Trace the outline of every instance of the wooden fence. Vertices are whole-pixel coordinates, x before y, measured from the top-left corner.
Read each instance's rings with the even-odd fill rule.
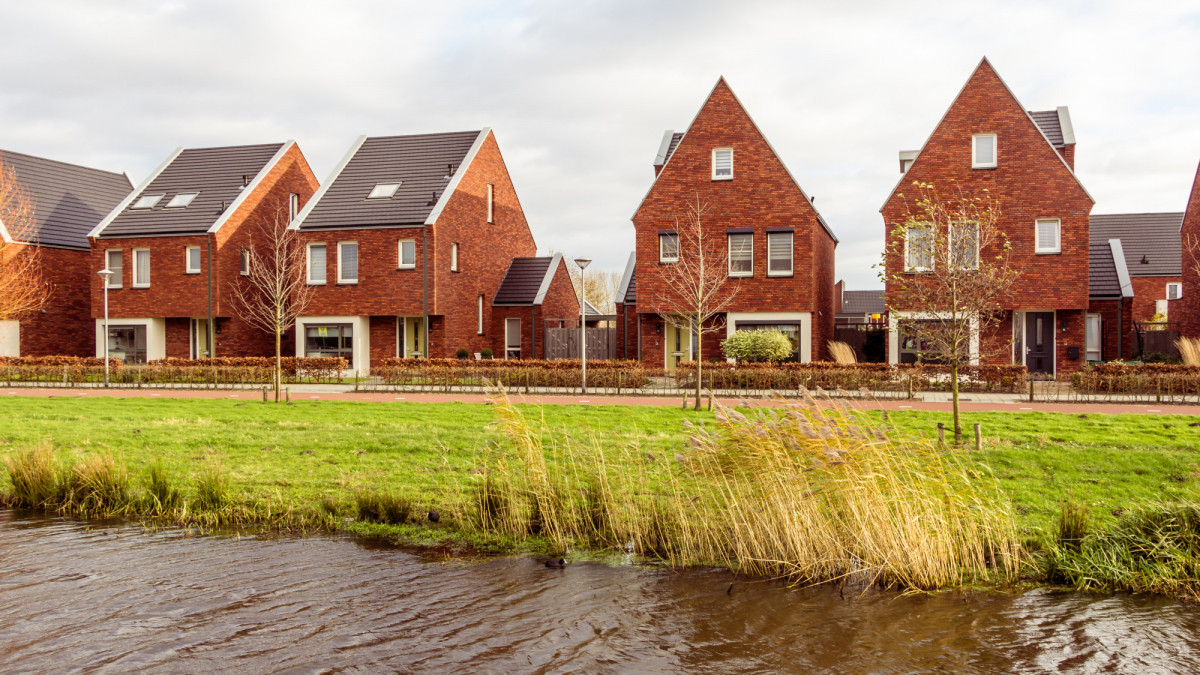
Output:
[[[544,342],[547,360],[562,359],[580,359],[580,328],[546,327]],[[616,358],[616,328],[606,327],[591,327],[586,329],[587,356],[588,360],[607,360]]]

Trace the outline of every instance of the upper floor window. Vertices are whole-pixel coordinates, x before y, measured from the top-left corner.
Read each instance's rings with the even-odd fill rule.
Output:
[[[1061,220],[1056,218],[1044,218],[1036,220],[1035,233],[1035,253],[1061,253]]]
[[[753,276],[753,233],[736,233],[728,235],[728,270],[729,276],[738,277],[748,277]]]
[[[157,205],[159,202],[165,195],[161,194],[155,195],[145,195],[140,197],[130,208],[133,209],[150,209]]]
[[[949,234],[949,254],[951,267],[957,269],[977,269],[979,265],[979,228],[977,222],[955,222],[950,225]]]
[[[457,242],[451,244],[451,271],[455,272],[459,271],[458,258],[459,246]]]
[[[141,249],[133,249],[134,266],[133,269],[133,288],[146,288],[150,287],[150,250],[143,248]]]
[[[339,242],[337,251],[338,255],[338,284],[356,284],[358,281],[358,271],[359,267],[358,248],[357,242]]]
[[[289,222],[294,221],[299,212],[299,195],[296,193],[290,193],[289,196],[288,206],[289,210]]]
[[[246,249],[241,249],[239,252],[239,273],[243,276],[249,276],[250,272],[250,250]]]
[[[111,289],[117,289],[122,288],[123,278],[123,253],[120,249],[106,250],[106,268],[112,272],[107,281],[107,287]]]
[[[679,240],[677,232],[664,232],[659,234],[659,263],[674,263],[679,261]]]
[[[791,276],[793,272],[793,232],[769,232],[767,236],[768,258],[768,276]]]
[[[997,135],[994,133],[977,134],[972,137],[972,168],[995,168],[997,165]]]
[[[489,183],[487,185],[487,223],[494,223],[494,189],[493,184]]]
[[[1166,285],[1166,300],[1175,300],[1181,298],[1181,283],[1177,282],[1173,282]]]
[[[326,282],[326,245],[323,243],[314,243],[307,246],[307,282],[311,285],[324,285]]]
[[[906,236],[905,245],[905,271],[928,271],[933,269],[933,232],[930,225],[926,223],[910,224],[905,231]]]
[[[477,334],[482,335],[484,334],[484,295],[478,295],[477,310]]]
[[[167,208],[183,208],[189,206],[198,195],[198,192],[177,193],[166,205]]]
[[[415,268],[415,240],[411,239],[399,240],[398,263],[398,268],[403,269],[410,269]]]
[[[733,178],[733,148],[715,148],[712,152],[712,180],[729,180]]]
[[[391,183],[381,183],[374,186],[368,196],[368,199],[384,199],[393,197],[403,182],[393,182]]]
[[[186,249],[186,274],[199,274],[201,271],[201,248],[198,246],[188,246]]]

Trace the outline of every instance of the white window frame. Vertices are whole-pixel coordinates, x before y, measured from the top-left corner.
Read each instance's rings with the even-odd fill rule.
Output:
[[[1103,322],[1100,314],[1090,313],[1085,313],[1085,334],[1084,357],[1085,361],[1101,361],[1103,354]],[[1093,350],[1092,339],[1093,336],[1089,330],[1092,324],[1095,324],[1095,347]],[[1094,352],[1096,358],[1090,358]]]
[[[712,162],[711,166],[712,172],[712,180],[716,181],[721,180],[732,180],[734,176],[734,149],[731,147],[718,147],[712,149]],[[726,176],[717,174],[717,155],[722,152],[729,152],[729,175]]]
[[[677,232],[660,232],[658,235],[659,251],[659,263],[677,263],[679,260],[679,236]],[[675,253],[674,257],[669,257],[665,255],[663,245],[664,239],[673,237],[675,241]]]
[[[754,233],[727,233],[727,273],[729,277],[746,278],[754,277]],[[750,242],[750,269],[747,271],[735,271],[732,266],[732,242],[734,237],[748,237]]]
[[[1170,282],[1166,284],[1165,294],[1165,298],[1167,301],[1180,299],[1182,296],[1182,284],[1179,282]],[[1171,298],[1171,293],[1173,286],[1175,290],[1175,297]]]
[[[451,262],[450,271],[455,272],[459,272],[458,259],[459,244],[456,242],[452,242],[451,247]]]
[[[311,242],[306,245],[306,281],[308,285],[319,286],[327,285],[327,267],[328,257],[327,244],[323,242]],[[313,279],[312,255],[311,254],[314,247],[320,247],[324,250],[325,256],[325,268],[322,272],[322,277],[319,281]]]
[[[119,289],[123,287],[123,274],[125,259],[122,249],[107,249],[105,253],[105,268],[113,272],[108,278],[106,283],[108,289]],[[111,263],[111,253],[121,254],[122,262],[121,270],[114,270]]]
[[[352,285],[358,283],[361,264],[361,258],[357,241],[339,241],[337,244],[337,284],[342,285]],[[343,253],[344,247],[353,245],[355,249],[356,267],[356,274],[353,278],[343,277]]]
[[[479,294],[477,300],[478,300],[477,315],[477,335],[484,335],[484,294]]]
[[[249,276],[250,270],[250,249],[241,249],[239,252],[239,274],[242,276]]]
[[[402,239],[398,241],[398,269],[415,269],[416,265],[416,252],[415,239]],[[405,244],[410,244],[412,247],[412,263],[404,263],[404,248]]]
[[[202,265],[202,254],[200,253],[201,247],[199,246],[185,246],[185,274],[200,274]],[[196,251],[198,255],[197,261],[197,265],[194,269],[191,263],[192,251]]]
[[[767,277],[789,277],[794,275],[794,232],[767,232]],[[787,237],[788,241],[788,269],[785,271],[772,271],[771,266],[771,241],[773,237]]]
[[[371,191],[368,195],[367,199],[391,199],[402,185],[402,181],[382,183],[374,185]]]
[[[1062,231],[1060,218],[1039,218],[1035,220],[1035,254],[1056,254],[1061,253],[1061,245]],[[1040,234],[1040,225],[1043,223],[1053,222],[1056,226],[1056,241],[1054,247],[1047,247],[1042,245]]]
[[[182,193],[178,193],[169,200],[165,208],[176,209],[180,209],[185,208],[191,204],[198,195],[198,192],[184,192]]]
[[[487,223],[494,223],[494,184],[488,183],[486,187],[487,191]]]
[[[134,248],[132,251],[132,259],[133,265],[132,274],[132,288],[149,288],[151,284],[151,278],[141,279],[138,274],[138,254],[144,252],[147,257],[147,277],[151,277],[150,270],[151,263],[150,256],[150,248]]]
[[[982,133],[972,135],[971,146],[972,169],[983,169],[996,168],[998,165],[998,138],[996,133]],[[989,163],[980,162],[977,157],[977,140],[982,138],[991,138],[992,142],[992,161]]]
[[[130,207],[131,210],[144,210],[151,209],[157,205],[165,195],[163,194],[159,194],[155,195],[141,195]]]
[[[929,266],[915,266],[910,263],[910,234],[911,230],[916,229],[929,230],[933,227],[932,223],[914,223],[916,224],[904,226],[905,235],[904,248],[904,272],[928,272],[933,270],[933,264],[935,264],[933,246],[932,247],[934,233],[930,232],[930,237]]]
[[[955,252],[954,233],[956,227],[970,226],[974,226],[975,232],[975,247],[972,265],[960,267],[963,269],[979,269],[980,258],[979,241],[979,223],[975,221],[959,221],[950,223],[948,231],[947,263],[954,269],[960,269],[955,264],[954,256]]]
[[[299,194],[295,193],[289,193],[288,203],[289,209],[289,217],[288,219],[289,223],[294,221],[299,212]]]

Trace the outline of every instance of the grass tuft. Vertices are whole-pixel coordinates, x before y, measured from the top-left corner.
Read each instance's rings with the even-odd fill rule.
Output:
[[[1070,550],[1078,551],[1084,538],[1088,535],[1090,527],[1090,514],[1085,504],[1072,500],[1063,501],[1062,507],[1056,525],[1056,538],[1059,546]]]
[[[230,480],[219,462],[213,461],[202,468],[196,478],[196,503],[199,508],[218,512],[230,503]]]
[[[65,496],[60,503],[60,510],[84,516],[105,516],[125,513],[130,510],[131,502],[129,493],[130,479],[123,465],[118,464],[113,457],[105,455],[91,455],[83,460],[69,471],[65,482]]]
[[[172,484],[169,476],[161,463],[157,461],[148,468],[144,483],[146,491],[146,501],[147,510],[153,513],[161,513],[178,508],[182,503],[182,495]]]
[[[392,493],[373,491],[361,491],[356,494],[355,500],[359,520],[387,524],[401,524],[407,522],[414,509],[413,504],[409,499]]]
[[[58,501],[61,468],[50,443],[41,443],[28,449],[9,456],[3,460],[13,486],[8,500],[14,506],[22,508],[49,508]]]

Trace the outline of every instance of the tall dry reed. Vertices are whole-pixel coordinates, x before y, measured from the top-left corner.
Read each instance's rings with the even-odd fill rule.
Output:
[[[1200,366],[1200,338],[1180,338],[1175,344],[1185,365],[1194,366]]]
[[[852,347],[847,343],[840,341],[831,341],[827,344],[830,355],[837,364],[853,364],[857,363],[857,357]]]

